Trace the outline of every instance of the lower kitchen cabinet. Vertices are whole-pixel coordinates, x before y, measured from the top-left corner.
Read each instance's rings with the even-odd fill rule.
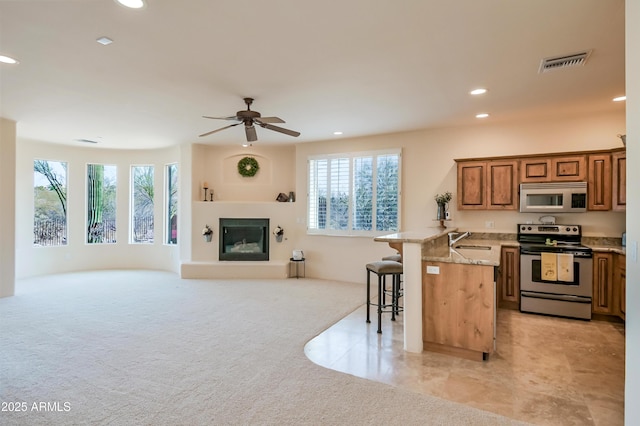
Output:
[[[619,317],[624,320],[626,309],[626,256],[623,254],[604,252],[593,252],[593,297],[592,312],[595,314],[601,314]]]
[[[498,302],[500,308],[512,309],[519,310],[520,284],[520,251],[519,247],[509,247],[503,246],[501,252],[499,282],[499,298]]]
[[[618,302],[617,305],[617,312],[618,316],[624,320],[626,316],[626,255],[617,254],[616,257],[616,269],[614,277],[614,291]]]
[[[495,302],[494,266],[436,262],[423,262],[423,341],[425,350],[451,354],[471,359],[481,360],[494,349],[496,307]],[[437,272],[424,272],[428,270]]]
[[[604,314],[611,315],[616,314],[616,307],[614,303],[613,291],[614,287],[614,253],[593,252],[593,291],[592,312],[598,314]]]

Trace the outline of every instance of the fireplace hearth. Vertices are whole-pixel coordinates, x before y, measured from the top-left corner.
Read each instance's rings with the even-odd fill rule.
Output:
[[[220,218],[219,223],[219,260],[236,261],[269,261],[269,219],[261,218]]]

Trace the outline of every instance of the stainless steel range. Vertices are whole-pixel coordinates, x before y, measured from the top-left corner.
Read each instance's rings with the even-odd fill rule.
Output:
[[[518,224],[518,241],[520,242],[521,274],[520,286],[521,294],[520,311],[591,320],[592,288],[592,249],[581,245],[581,229],[580,225],[532,224]]]

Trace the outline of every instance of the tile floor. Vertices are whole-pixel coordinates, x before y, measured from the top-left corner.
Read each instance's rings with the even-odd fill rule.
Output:
[[[372,309],[372,324],[365,324],[366,311],[364,305],[309,342],[305,348],[305,353],[313,362],[331,369],[454,401],[519,420],[541,425],[623,425],[624,399],[624,358],[625,340],[623,324],[598,321],[583,321],[529,314],[508,310],[498,310],[497,349],[485,363],[429,352],[417,354],[403,352],[402,314],[395,323],[389,321],[390,314],[383,315],[383,335],[376,334],[376,319]]]

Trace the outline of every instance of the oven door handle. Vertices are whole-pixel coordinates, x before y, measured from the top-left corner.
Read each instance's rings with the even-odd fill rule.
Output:
[[[520,296],[542,299],[559,300],[564,301],[582,303],[591,303],[592,299],[588,297],[571,295],[550,294],[546,293],[539,293],[526,291],[522,291]]]

